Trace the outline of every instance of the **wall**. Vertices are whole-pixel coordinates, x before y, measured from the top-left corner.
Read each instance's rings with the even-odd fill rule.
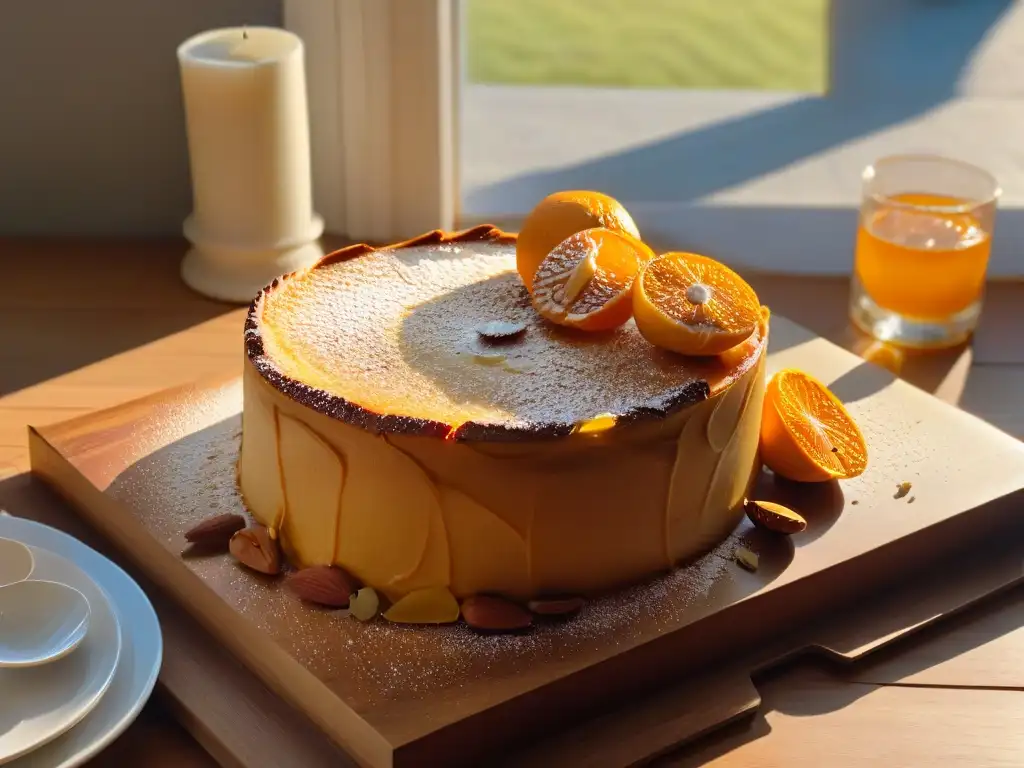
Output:
[[[281,0],[1,0],[0,5],[0,234],[176,234],[191,206],[184,121],[175,47],[195,32],[219,26],[281,24]]]

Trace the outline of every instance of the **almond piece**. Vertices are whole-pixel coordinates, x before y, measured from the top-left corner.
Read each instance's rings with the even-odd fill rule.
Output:
[[[354,595],[350,599],[350,615],[357,620],[365,622],[371,620],[377,615],[380,605],[379,597],[374,589],[367,587],[363,587]]]
[[[800,514],[782,505],[773,502],[744,500],[744,509],[749,519],[757,526],[774,532],[788,535],[798,533],[806,529],[808,523]]]
[[[278,542],[271,538],[268,530],[264,525],[256,525],[236,532],[230,540],[229,551],[239,562],[253,570],[269,575],[276,575],[280,573],[281,565],[281,557]]]
[[[358,582],[344,570],[334,566],[320,565],[303,569],[290,575],[285,584],[294,595],[304,601],[331,608],[345,608],[349,606],[350,596],[360,588]]]
[[[497,320],[485,323],[477,328],[477,333],[485,340],[489,342],[498,344],[508,342],[517,339],[527,332],[525,323],[519,322],[503,321]]]
[[[756,572],[759,566],[759,556],[754,552],[746,548],[740,546],[735,553],[735,559],[738,564],[746,570],[752,572]]]
[[[532,614],[521,606],[505,599],[491,596],[473,596],[463,601],[461,608],[463,618],[469,626],[478,631],[499,633],[519,631],[529,628],[532,624]]]
[[[231,513],[225,513],[204,520],[184,533],[184,539],[202,550],[210,550],[227,551],[231,539],[234,534],[246,526],[246,520],[242,515]]]
[[[417,624],[445,624],[457,621],[460,613],[459,603],[447,587],[431,587],[413,591],[398,600],[383,614],[384,618],[392,623]]]
[[[536,615],[547,617],[566,617],[579,611],[587,601],[581,597],[559,597],[533,600],[528,603],[528,609]]]

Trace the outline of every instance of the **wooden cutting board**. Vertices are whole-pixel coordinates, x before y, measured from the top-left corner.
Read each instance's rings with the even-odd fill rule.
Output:
[[[914,575],[1018,524],[1011,513],[1024,499],[1024,444],[907,384],[778,316],[773,318],[769,368],[800,367],[823,379],[845,401],[863,429],[872,459],[867,473],[853,481],[810,486],[780,482],[765,474],[759,496],[788,503],[806,513],[809,529],[791,539],[772,538],[744,523],[729,540],[691,567],[592,603],[575,620],[515,637],[479,637],[462,627],[412,628],[376,623],[365,625],[302,605],[283,592],[278,581],[258,579],[226,558],[182,559],[183,531],[210,513],[242,508],[233,484],[240,429],[241,388],[237,379],[187,387],[38,430],[30,438],[33,469],[56,487],[143,572],[166,590],[255,674],[364,765],[478,763],[487,756],[581,723],[592,742],[617,729],[587,725],[587,718],[660,688],[704,672],[700,686],[686,685],[687,696],[653,709],[636,705],[631,712],[674,712],[671,727],[648,739],[648,750],[674,744],[731,720],[757,705],[749,674],[820,642],[798,629],[905,582]],[[1019,566],[965,593],[939,594],[930,616],[905,611],[869,637],[858,637],[856,625],[828,646],[851,658],[1019,578]],[[730,558],[740,545],[758,552],[761,564],[754,574],[741,570]],[[910,481],[911,494],[896,500],[896,487]],[[872,613],[871,601],[857,610]]]

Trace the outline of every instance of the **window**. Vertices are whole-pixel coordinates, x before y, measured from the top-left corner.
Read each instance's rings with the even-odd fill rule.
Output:
[[[423,208],[409,222],[475,224],[486,220],[513,229],[538,199],[558,188],[596,188],[622,199],[653,246],[700,249],[735,263],[781,271],[847,273],[850,266],[862,167],[883,155],[905,152],[937,152],[971,161],[996,173],[1005,189],[995,237],[992,273],[1024,274],[1011,243],[1024,234],[1024,175],[1016,129],[1024,115],[1024,95],[1012,74],[1021,70],[1024,8],[1008,0],[646,0],[418,0],[395,11],[400,0],[332,0],[334,19],[301,33],[308,42],[329,27],[350,43],[334,53],[344,59],[360,46],[377,54],[358,65],[335,61],[332,78],[364,83],[370,110],[335,104],[353,132],[388,138],[375,144],[379,169],[406,153],[390,170],[405,168],[405,181],[383,172],[362,198],[383,212],[400,196],[399,209]],[[348,179],[350,199],[354,193],[352,167],[365,167],[373,152],[333,133],[335,146],[357,156],[333,176]],[[350,20],[353,8],[362,9],[362,38]],[[311,109],[315,113],[315,61],[310,71]],[[304,0],[286,0],[286,19],[290,6],[322,7]],[[411,233],[392,226],[380,226],[382,236]],[[438,202],[448,194],[456,198],[449,209]],[[421,167],[413,173],[406,164],[417,157]]]

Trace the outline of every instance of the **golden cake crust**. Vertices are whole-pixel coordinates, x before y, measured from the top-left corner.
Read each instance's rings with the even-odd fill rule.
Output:
[[[581,421],[579,414],[571,418],[534,415],[526,419],[495,419],[453,418],[447,421],[427,418],[410,413],[385,412],[355,401],[341,392],[312,384],[289,373],[268,347],[263,320],[268,306],[299,281],[309,279],[315,271],[383,251],[398,251],[432,246],[465,247],[480,245],[508,248],[516,243],[516,236],[489,225],[482,225],[461,232],[453,233],[437,230],[398,244],[377,248],[363,244],[349,246],[326,256],[312,268],[277,279],[254,299],[247,315],[244,338],[247,357],[254,368],[267,383],[290,399],[321,414],[355,426],[374,434],[416,435],[472,442],[508,442],[566,437],[576,431]],[[759,359],[763,340],[759,338],[756,347],[747,358],[729,366],[714,359],[673,358],[663,365],[651,365],[645,360],[644,371],[663,368],[669,373],[646,383],[647,396],[616,410],[616,426],[652,419],[660,419],[683,408],[708,399],[712,395],[725,389]],[[509,295],[517,291],[526,295],[520,285],[496,286]],[[560,345],[542,341],[546,353]],[[650,348],[650,354],[664,357],[673,355]],[[540,334],[561,332],[541,327]],[[643,344],[639,347],[646,355],[649,345]]]

